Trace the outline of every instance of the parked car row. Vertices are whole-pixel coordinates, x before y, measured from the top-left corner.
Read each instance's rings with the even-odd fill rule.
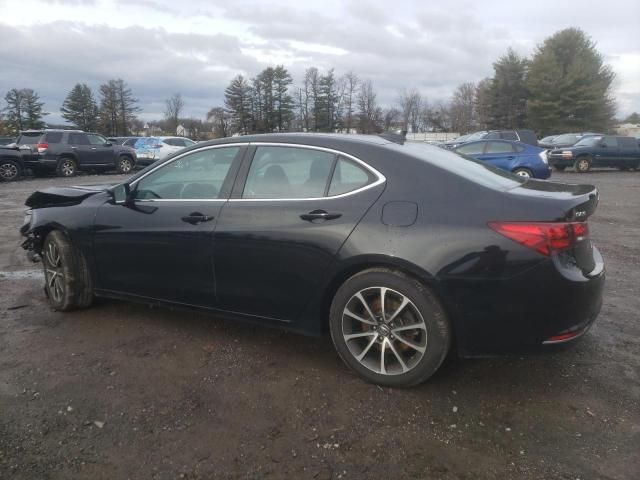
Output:
[[[627,170],[640,168],[640,139],[626,136],[622,136],[589,134],[584,136],[576,143],[570,147],[554,148],[547,153],[550,164],[558,171],[562,171],[571,166],[578,172],[583,173],[587,172],[593,167],[612,167]]]
[[[11,142],[5,145],[0,145],[0,181],[14,181],[29,170],[35,175],[51,173],[64,177],[74,176],[81,170],[103,171],[114,170],[119,173],[128,173],[138,166],[143,167],[150,164],[184,148],[196,144],[191,139],[180,137],[114,137],[106,138],[100,134],[87,132],[80,130],[42,129],[22,131],[16,139],[10,138]]]

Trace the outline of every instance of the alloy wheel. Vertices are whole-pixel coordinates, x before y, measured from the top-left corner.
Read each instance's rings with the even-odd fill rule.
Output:
[[[342,330],[343,338],[352,356],[362,365],[376,373],[386,375],[396,375],[408,373],[420,362],[427,348],[427,328],[424,320],[418,309],[410,299],[401,293],[387,287],[372,287],[361,290],[352,296],[345,306],[342,316]]]
[[[0,166],[0,177],[5,180],[11,180],[18,176],[18,169],[15,164],[11,163],[6,163],[1,165]]]
[[[53,300],[57,303],[61,302],[64,297],[65,290],[64,275],[62,260],[58,246],[53,242],[48,242],[45,253],[45,274],[47,289]]]
[[[123,173],[128,173],[131,171],[132,167],[131,162],[130,160],[126,158],[122,158],[120,161],[120,171]]]
[[[530,173],[526,170],[522,169],[518,170],[516,170],[515,174],[518,176],[525,178],[531,178],[531,177]]]
[[[75,164],[72,160],[66,159],[68,160],[64,160],[60,168],[61,172],[62,172],[63,176],[73,176],[75,173]]]

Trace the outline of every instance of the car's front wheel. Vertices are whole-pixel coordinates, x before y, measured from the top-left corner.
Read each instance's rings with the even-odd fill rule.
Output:
[[[21,170],[20,165],[16,162],[12,160],[0,160],[0,181],[8,182],[13,181],[19,178],[21,174]]]
[[[131,158],[127,156],[122,156],[118,158],[117,166],[116,169],[118,173],[122,174],[126,174],[131,172],[134,166],[133,162]]]
[[[81,252],[75,248],[61,231],[54,230],[47,235],[43,245],[42,256],[45,278],[45,291],[51,305],[55,310],[66,311],[78,308],[84,308],[90,306],[93,298],[91,279],[85,259]]]
[[[376,268],[361,272],[348,279],[336,292],[330,311],[330,328],[333,342],[339,355],[348,366],[367,380],[380,385],[399,387],[412,386],[423,382],[433,375],[443,362],[450,348],[451,332],[444,310],[435,296],[426,286],[401,272],[388,269]]]
[[[591,158],[587,156],[583,156],[581,157],[580,157],[575,161],[574,168],[577,172],[581,173],[585,173],[589,171],[591,167]]]

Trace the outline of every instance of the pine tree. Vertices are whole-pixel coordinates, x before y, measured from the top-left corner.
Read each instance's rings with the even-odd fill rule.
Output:
[[[100,113],[101,127],[104,134],[111,136],[124,136],[129,134],[129,124],[135,120],[136,116],[135,114],[141,110],[137,105],[138,100],[134,98],[130,89],[122,79],[110,80],[107,83],[100,86],[100,93],[101,97],[100,108]]]
[[[527,92],[526,79],[528,64],[527,59],[521,57],[510,48],[498,61],[493,64],[494,72],[489,91],[489,127],[513,129],[524,127],[526,123],[526,112]]]
[[[4,110],[6,119],[5,120],[7,128],[11,132],[16,133],[25,129],[35,129],[44,127],[45,124],[42,119],[43,116],[48,115],[43,109],[44,103],[39,100],[39,96],[31,89],[14,89],[7,92],[5,96],[5,101],[7,105]]]
[[[527,81],[530,97],[528,103],[528,110],[531,126],[541,135],[571,131],[606,131],[612,124],[615,112],[614,103],[611,94],[611,86],[615,76],[610,67],[604,64],[603,57],[596,49],[593,41],[580,29],[570,28],[558,32],[545,40],[535,53],[530,66]]]
[[[230,84],[225,90],[225,107],[230,113],[232,121],[232,131],[244,134],[250,133],[252,129],[252,118],[251,107],[252,109],[251,89],[250,85],[242,75],[238,75],[232,80]]]
[[[96,131],[98,120],[98,107],[91,90],[87,85],[77,83],[67,96],[60,110],[63,118],[70,122],[76,127],[85,131]]]
[[[273,88],[275,127],[278,132],[286,131],[289,127],[293,116],[294,101],[289,93],[289,89],[293,81],[291,76],[281,64],[275,68],[273,72],[273,81],[272,88]]]

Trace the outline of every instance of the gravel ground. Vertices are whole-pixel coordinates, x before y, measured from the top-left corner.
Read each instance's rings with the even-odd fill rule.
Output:
[[[603,171],[589,174],[554,173],[553,181],[593,183],[601,189],[601,203],[591,222],[592,236],[606,259],[608,278],[603,309],[593,329],[573,349],[536,356],[457,361],[451,359],[429,383],[409,390],[394,390],[366,384],[342,366],[328,338],[316,339],[240,324],[220,318],[103,300],[88,310],[64,314],[49,310],[43,294],[41,267],[26,262],[18,234],[27,194],[46,185],[115,182],[123,177],[112,175],[59,179],[29,179],[0,187],[0,478],[23,479],[130,479],[289,478],[335,479],[394,478],[466,479],[640,479],[640,223],[640,172]]]

